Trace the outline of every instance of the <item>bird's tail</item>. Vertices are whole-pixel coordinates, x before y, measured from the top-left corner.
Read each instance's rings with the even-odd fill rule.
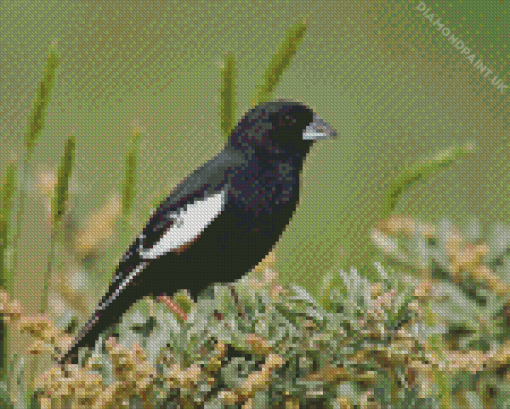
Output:
[[[118,273],[105,296],[103,297],[90,321],[80,330],[71,347],[64,356],[60,357],[59,364],[62,365],[67,362],[72,363],[77,363],[79,349],[83,347],[93,347],[100,334],[109,327],[118,323],[123,314],[137,301],[147,294],[147,289],[139,275],[144,269],[146,263],[141,263],[129,274],[124,274]]]

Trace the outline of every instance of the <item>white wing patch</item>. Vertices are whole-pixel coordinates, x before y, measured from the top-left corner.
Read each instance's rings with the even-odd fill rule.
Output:
[[[181,247],[191,242],[202,233],[221,212],[225,206],[227,189],[223,189],[221,192],[211,195],[204,200],[198,201],[192,204],[188,204],[185,210],[174,213],[175,221],[174,225],[166,231],[159,241],[153,245],[150,249],[140,249],[140,253],[144,259],[154,259],[172,251],[176,251]]]

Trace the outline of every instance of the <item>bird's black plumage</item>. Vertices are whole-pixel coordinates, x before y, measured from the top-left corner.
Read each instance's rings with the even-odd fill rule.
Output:
[[[92,347],[99,336],[106,328],[119,322],[122,315],[138,300],[147,295],[171,294],[181,289],[188,289],[195,299],[199,292],[215,282],[233,282],[252,269],[272,250],[291,219],[299,200],[299,178],[305,157],[316,139],[326,139],[337,134],[308,107],[300,103],[279,100],[262,104],[249,111],[232,132],[229,140],[222,151],[184,179],[151,216],[149,222],[122,258],[107,293],[97,307],[95,314],[80,332],[70,350],[61,358],[60,363],[77,361],[77,352],[82,346]]]

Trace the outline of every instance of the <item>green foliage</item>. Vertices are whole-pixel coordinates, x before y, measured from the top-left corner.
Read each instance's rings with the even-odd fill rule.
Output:
[[[282,75],[293,59],[297,52],[298,46],[305,36],[307,27],[307,21],[305,20],[291,27],[286,37],[279,46],[271,61],[266,69],[261,83],[257,88],[257,95],[252,102],[252,107],[268,101],[271,99],[274,90],[278,84]]]
[[[433,157],[407,166],[402,170],[399,176],[392,180],[390,188],[387,189],[385,199],[388,214],[394,209],[398,201],[399,197],[412,187],[417,181],[423,181],[436,173],[442,168],[446,168],[462,157],[469,153],[474,152],[474,144],[470,143],[463,146],[455,148],[451,148],[441,152]]]
[[[12,200],[16,192],[16,166],[14,163],[10,163],[7,167],[6,174],[0,188],[0,198],[1,202],[0,215],[0,287],[10,291],[12,288],[12,276],[9,269],[5,269],[6,263],[6,251],[9,246],[9,234]]]
[[[138,129],[136,129],[125,162],[124,170],[125,174],[123,182],[122,197],[122,213],[123,217],[128,217],[130,213],[132,204],[133,204],[136,194],[136,175],[138,151],[139,147],[140,133]]]
[[[60,222],[66,210],[67,200],[68,199],[69,183],[71,178],[74,161],[75,139],[74,137],[70,137],[66,144],[65,149],[58,172],[57,184],[56,184],[52,202],[52,219],[54,224]]]
[[[52,44],[46,63],[44,70],[44,75],[39,85],[36,97],[34,101],[34,107],[29,122],[29,127],[26,135],[25,142],[27,149],[28,158],[30,159],[37,141],[37,139],[44,126],[45,109],[49,103],[50,95],[54,82],[55,73],[59,63],[59,59],[56,50],[56,44]]]

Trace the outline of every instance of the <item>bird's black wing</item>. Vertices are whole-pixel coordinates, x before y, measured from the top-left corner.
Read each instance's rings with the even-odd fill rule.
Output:
[[[228,199],[227,173],[245,164],[244,155],[227,146],[217,156],[207,162],[185,178],[153,213],[145,228],[122,258],[109,288],[96,308],[94,315],[79,333],[73,345],[60,362],[64,362],[70,359],[76,363],[78,349],[84,346],[92,347],[99,336],[105,329],[117,323],[122,315],[138,300],[158,289],[157,273],[151,274],[151,268],[160,269],[166,254],[173,252],[177,253],[194,241],[225,207]],[[175,271],[173,276],[186,273]]]

